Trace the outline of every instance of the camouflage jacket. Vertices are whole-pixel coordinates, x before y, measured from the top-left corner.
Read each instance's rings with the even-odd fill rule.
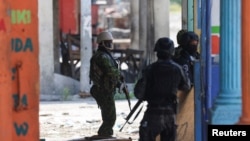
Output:
[[[99,48],[96,53],[92,56],[90,64],[90,80],[95,84],[93,85],[97,85],[106,89],[114,89],[117,85],[119,83],[120,75],[118,64],[109,52],[104,49],[100,48]]]

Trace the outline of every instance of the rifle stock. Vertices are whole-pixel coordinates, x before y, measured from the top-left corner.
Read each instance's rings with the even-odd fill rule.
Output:
[[[136,110],[141,104],[143,101],[144,100],[138,100],[137,102],[128,115],[125,119],[126,121],[120,129],[119,131],[121,132],[124,127],[127,123],[132,124],[132,122],[128,122]],[[139,114],[142,109],[142,106],[141,108],[138,112],[134,118],[134,119],[133,122]]]

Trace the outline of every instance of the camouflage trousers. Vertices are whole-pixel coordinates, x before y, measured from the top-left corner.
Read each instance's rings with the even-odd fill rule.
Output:
[[[142,120],[141,121],[139,129],[139,141],[155,141],[156,138],[159,134],[160,136],[161,141],[175,141],[176,137],[176,129],[177,127],[175,123],[175,115],[174,113],[170,114],[158,114],[150,113],[146,111]]]
[[[112,90],[103,89],[103,87],[99,87],[95,85],[94,84],[91,88],[90,92],[93,97],[96,101],[101,111],[102,121],[103,121],[98,131],[98,135],[106,136],[110,136],[113,135],[113,127],[115,123],[116,119],[116,109],[115,105],[114,96],[115,90],[110,89]]]

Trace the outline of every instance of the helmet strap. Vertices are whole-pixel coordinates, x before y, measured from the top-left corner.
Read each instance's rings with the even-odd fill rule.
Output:
[[[113,50],[113,48],[114,48],[112,43],[111,42],[109,46],[107,46],[107,45],[103,40],[102,43],[103,48],[104,47],[108,50]]]

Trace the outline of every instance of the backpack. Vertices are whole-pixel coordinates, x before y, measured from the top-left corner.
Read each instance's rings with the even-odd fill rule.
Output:
[[[100,68],[97,64],[96,62],[98,58],[95,54],[91,59],[90,62],[90,70],[89,75],[90,81],[91,81],[95,84],[100,84],[102,79],[103,73]]]

